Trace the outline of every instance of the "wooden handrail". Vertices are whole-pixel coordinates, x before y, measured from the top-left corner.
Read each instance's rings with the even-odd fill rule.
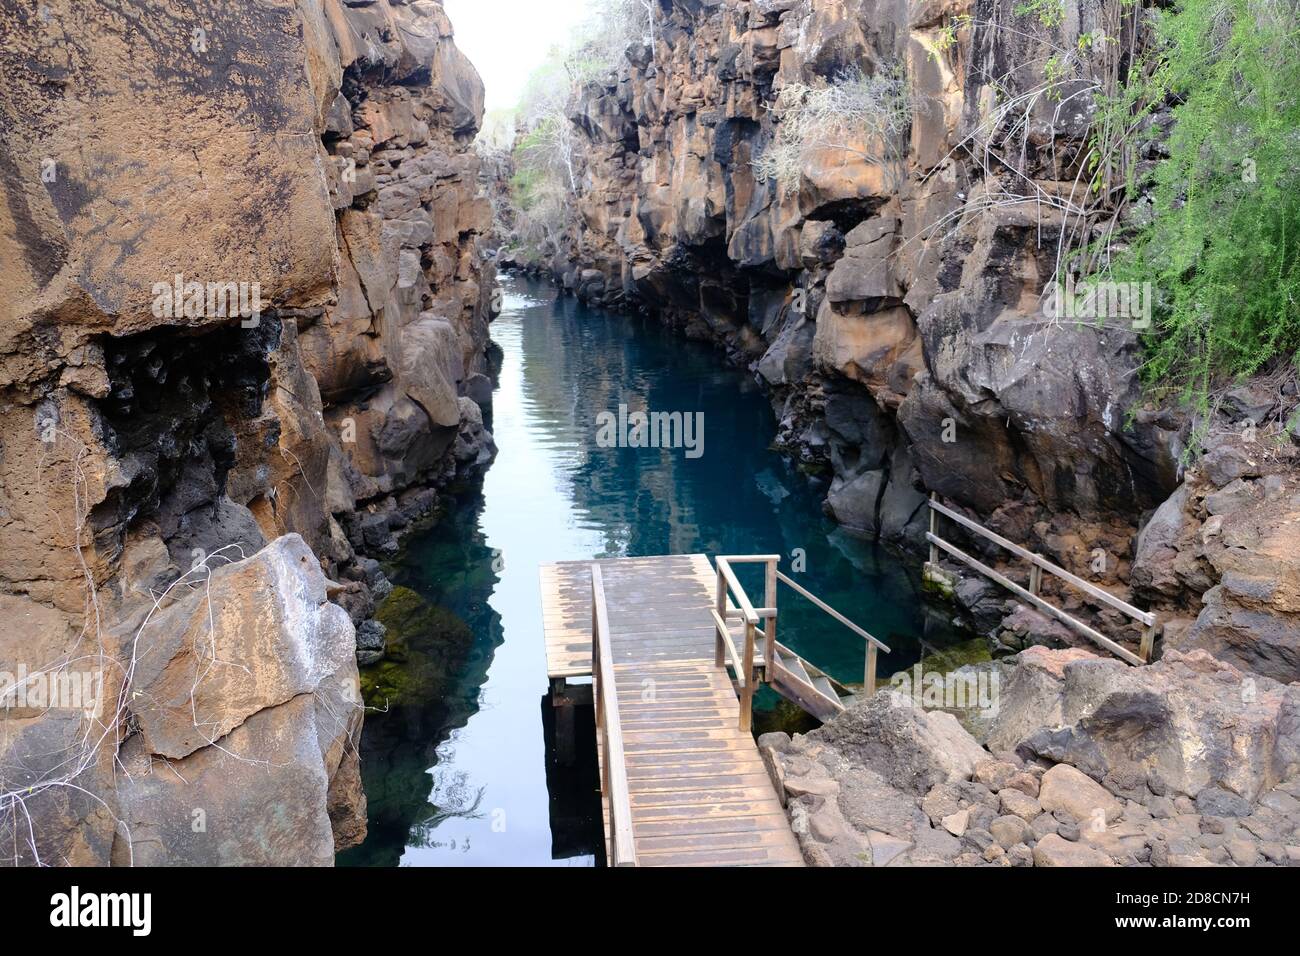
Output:
[[[1143,611],[1035,553],[1020,546],[939,503],[932,498],[930,504],[933,509],[1038,567],[1064,580],[1106,604],[1147,626],[1155,625],[1157,619],[1155,613]]]
[[[835,619],[884,652],[890,652],[890,648],[878,639],[834,609],[803,587],[778,570],[776,574],[778,580],[784,583]]]
[[[728,555],[715,558],[718,578],[716,600],[713,616],[717,633],[715,663],[722,667],[729,659],[736,671],[741,695],[740,728],[749,729],[752,719],[754,637],[758,632],[764,636],[764,667],[770,681],[773,668],[776,644],[777,608],[777,582],[785,583],[824,612],[859,635],[867,642],[864,670],[864,686],[868,697],[876,691],[877,651],[890,652],[889,647],[784,574],[778,569],[779,555]],[[731,568],[731,563],[762,563],[766,564],[764,608],[755,609]],[[740,655],[731,637],[726,621],[733,617],[743,618],[746,630],[745,652]],[[765,632],[757,631],[756,623],[761,618],[768,622]],[[728,592],[733,593],[740,607],[733,607],[727,599]]]
[[[932,493],[928,503],[931,509],[931,527],[926,536],[931,545],[931,563],[937,560],[936,548],[941,548],[964,563],[1027,600],[1035,606],[1074,629],[1131,664],[1140,665],[1149,662],[1158,625],[1157,615],[1152,612],[1143,611],[1035,553],[1016,544],[938,502]],[[1043,570],[1053,574],[1094,598],[1145,625],[1139,653],[1134,654],[1077,619],[1042,599],[1038,594]],[[1011,552],[1031,564],[1029,589],[1023,588],[937,535],[934,520],[935,512],[951,519],[963,527]]]
[[[728,657],[736,668],[738,680],[743,687],[749,675],[744,674],[740,666],[740,656],[731,637],[727,624],[717,613],[716,609],[710,608],[720,639],[725,643]]]
[[[602,787],[609,804],[610,826],[610,857],[614,866],[637,866],[624,748],[602,573],[599,565],[593,563],[590,568],[592,581],[592,672],[596,682],[596,725],[601,736],[603,753]]]
[[[867,641],[866,654],[864,666],[864,689],[868,697],[874,696],[876,687],[877,653],[879,649],[889,654],[890,648],[864,629],[854,623],[803,587],[778,570],[776,574],[778,580],[784,583],[842,624],[849,628]]]
[[[752,725],[752,706],[756,683],[753,678],[757,623],[761,617],[752,605],[730,566],[733,559],[742,563],[773,562],[780,560],[778,555],[760,556],[719,556],[716,560],[718,578],[715,607],[713,613],[716,632],[715,662],[722,667],[729,656],[738,679],[740,698],[738,725],[740,730],[749,730]],[[744,620],[745,636],[743,652],[738,652],[725,621],[731,609],[727,597],[729,589],[739,604],[739,611]],[[774,622],[776,617],[776,607],[764,608],[764,618]]]
[[[739,603],[739,607],[747,623],[757,623],[758,616],[743,588],[739,583],[730,565],[732,559],[728,557],[718,557],[717,562],[718,570]]]

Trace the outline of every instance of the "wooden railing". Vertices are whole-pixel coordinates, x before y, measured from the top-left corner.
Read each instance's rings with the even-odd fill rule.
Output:
[[[930,562],[937,565],[940,549],[1031,603],[1035,607],[1070,627],[1130,664],[1141,665],[1150,661],[1158,625],[1157,617],[1154,613],[1143,611],[1042,557],[1014,543],[940,503],[933,494],[930,499],[930,526],[926,537],[930,544]],[[1043,599],[1039,593],[1044,570],[1110,607],[1141,623],[1144,628],[1138,655],[1133,653],[1088,625]],[[940,514],[1030,563],[1028,587],[1023,587],[963,551],[937,534],[936,516]]]
[[[592,672],[595,683],[595,715],[597,731],[602,747],[602,790],[608,802],[609,816],[610,862],[615,866],[637,866],[629,791],[615,675],[602,573],[599,565],[592,563],[591,568],[592,590]]]
[[[716,602],[712,612],[716,633],[715,663],[721,667],[730,661],[736,674],[740,695],[739,728],[746,731],[752,726],[752,705],[756,684],[754,655],[757,637],[764,637],[764,673],[770,677],[774,672],[777,637],[778,582],[784,583],[866,641],[866,656],[864,672],[864,688],[869,697],[876,692],[877,651],[889,652],[889,647],[778,570],[780,555],[733,555],[716,557],[717,577]],[[765,565],[764,607],[755,608],[734,573],[732,564],[761,563]],[[743,651],[737,648],[731,637],[728,620],[741,619],[745,627]],[[728,600],[728,592],[735,597],[736,605],[732,606]],[[762,630],[757,626],[760,620],[767,622]]]

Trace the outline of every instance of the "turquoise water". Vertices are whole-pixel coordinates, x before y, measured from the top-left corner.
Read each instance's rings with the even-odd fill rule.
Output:
[[[538,576],[542,562],[593,557],[677,553],[781,553],[788,574],[797,548],[805,566],[795,579],[892,647],[879,664],[882,676],[912,665],[924,646],[944,645],[954,638],[946,624],[922,611],[916,564],[848,535],[822,514],[821,497],[784,458],[769,449],[777,428],[769,404],[749,374],[725,365],[717,350],[677,336],[653,321],[591,310],[537,282],[505,276],[505,308],[491,329],[503,355],[489,423],[501,451],[478,489],[466,490],[438,526],[410,540],[393,578],[468,625],[453,642],[440,633],[412,638],[411,651],[426,654],[446,675],[436,695],[367,715],[362,750],[363,772],[370,808],[370,835],[362,846],[340,855],[340,863],[364,865],[593,865],[602,853],[589,710],[579,716],[576,763],[561,762],[552,746]],[[783,587],[780,640],[843,681],[861,682],[864,647],[859,638]],[[704,415],[702,455],[690,459],[683,449],[604,447],[597,443],[598,414],[620,406]],[[763,594],[754,568],[743,584],[757,600]]]

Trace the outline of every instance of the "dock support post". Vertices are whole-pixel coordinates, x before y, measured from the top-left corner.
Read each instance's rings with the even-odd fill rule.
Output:
[[[576,753],[575,728],[575,706],[572,700],[564,698],[554,706],[555,718],[556,759],[559,765],[567,767],[574,765]]]
[[[572,766],[575,755],[575,702],[568,692],[566,678],[556,677],[550,680],[550,697],[555,716],[555,744],[557,761],[563,766]]]

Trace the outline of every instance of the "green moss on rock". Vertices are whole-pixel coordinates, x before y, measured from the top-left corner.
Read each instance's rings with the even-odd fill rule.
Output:
[[[386,655],[383,660],[361,669],[361,690],[366,704],[380,708],[441,696],[445,691],[457,662],[461,661],[474,636],[467,624],[451,611],[430,603],[409,587],[396,586],[376,609],[375,618],[386,627]]]

